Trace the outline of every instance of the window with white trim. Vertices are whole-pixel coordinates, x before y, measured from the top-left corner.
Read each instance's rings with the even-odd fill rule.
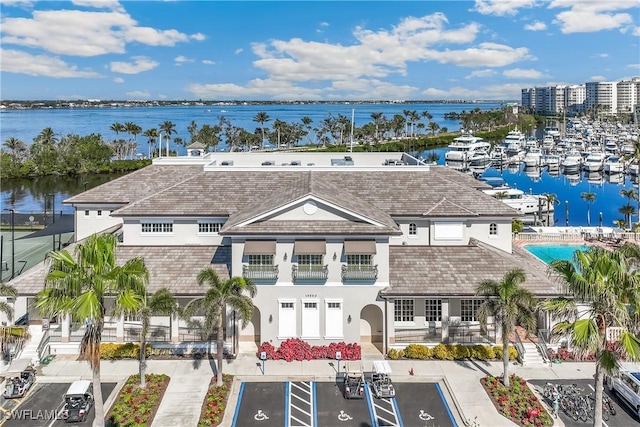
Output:
[[[497,236],[498,232],[498,228],[496,223],[491,223],[489,227],[489,235],[493,236]]]
[[[461,321],[479,321],[478,314],[478,310],[480,306],[484,301],[480,299],[462,299],[461,302]]]
[[[202,222],[198,224],[198,233],[208,234],[212,234],[219,233],[219,232],[221,228],[222,224],[218,222]]]
[[[442,321],[442,299],[426,299],[425,302],[425,320],[430,322],[434,321],[437,322]]]
[[[414,322],[414,299],[396,299],[394,305],[394,321],[399,322]]]
[[[84,216],[86,217],[90,216],[90,212],[89,210],[85,210],[84,212]]]
[[[142,222],[141,227],[142,233],[147,233],[151,234],[156,233],[173,233],[173,223],[160,223]]]
[[[347,264],[350,266],[371,266],[372,264],[372,255],[370,254],[355,254],[351,255],[347,255]]]
[[[410,223],[409,226],[409,235],[412,236],[416,236],[417,234],[417,225],[414,223]]]
[[[255,255],[248,255],[248,264],[254,266],[265,265],[272,266],[273,264],[273,255],[257,254]]]

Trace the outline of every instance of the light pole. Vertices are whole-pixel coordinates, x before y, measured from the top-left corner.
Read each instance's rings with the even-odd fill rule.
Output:
[[[569,202],[567,199],[565,202],[565,207],[566,223],[567,228],[569,225]]]
[[[55,194],[51,193],[50,193],[46,195],[48,196],[46,197],[51,197],[51,201],[52,203],[51,207],[52,225],[55,224]],[[55,251],[56,247],[55,234],[52,234],[52,250]],[[46,206],[46,201],[45,204]]]
[[[11,208],[12,209],[3,209],[11,212],[11,231],[12,253],[12,265],[11,276],[10,280],[12,280],[15,276],[15,218],[14,220],[15,214],[15,209]]]

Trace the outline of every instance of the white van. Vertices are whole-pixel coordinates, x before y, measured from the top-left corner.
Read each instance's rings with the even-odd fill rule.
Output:
[[[640,372],[622,371],[615,377],[607,377],[607,381],[606,381],[608,389],[614,393],[635,412],[637,417],[640,419]]]
[[[85,422],[93,404],[93,393],[92,382],[88,380],[80,380],[72,383],[64,397],[64,407],[62,413],[62,418],[67,422]]]

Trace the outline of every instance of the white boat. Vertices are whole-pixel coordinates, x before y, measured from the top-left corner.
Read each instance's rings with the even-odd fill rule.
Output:
[[[530,148],[524,157],[523,162],[527,168],[538,167],[543,167],[543,154],[541,148]]]
[[[629,156],[634,154],[635,152],[635,148],[633,144],[631,143],[624,143],[622,147],[622,153],[623,155],[627,155]]]
[[[543,136],[542,146],[547,150],[548,150],[552,149],[555,145],[555,141],[553,136],[547,134]]]
[[[559,155],[555,154],[549,154],[545,156],[545,159],[548,170],[559,170],[561,164],[561,160]]]
[[[544,128],[544,135],[548,135],[555,139],[555,138],[559,138],[561,134],[559,128],[551,126],[548,126]]]
[[[583,158],[580,152],[576,151],[571,151],[567,153],[561,163],[562,168],[564,173],[567,174],[577,173],[581,170]]]
[[[587,172],[585,175],[586,179],[589,184],[600,185],[600,186],[604,184],[605,180],[602,171],[597,171],[593,172]]]
[[[468,154],[467,162],[468,166],[472,168],[477,167],[483,167],[488,166],[491,162],[491,156],[487,151],[483,150],[475,150]]]
[[[487,154],[487,159],[491,160],[488,154],[491,147],[490,143],[484,141],[482,138],[474,136],[471,133],[464,133],[460,136],[455,138],[452,143],[448,146],[449,150],[445,154],[445,160],[448,162],[468,162],[472,154],[479,151]]]
[[[605,147],[604,150],[606,154],[613,155],[617,155],[618,153],[618,146],[616,142],[610,139],[605,143]]]
[[[609,156],[605,161],[604,165],[604,169],[605,173],[610,174],[622,174],[624,171],[624,164],[619,156]]]
[[[491,163],[495,165],[500,165],[506,163],[508,160],[508,156],[506,152],[506,148],[502,146],[495,146],[492,151],[490,156],[491,158]]]
[[[481,190],[486,194],[490,195],[500,200],[509,206],[525,214],[538,214],[542,212],[546,214],[547,211],[552,212],[554,209],[554,203],[549,204],[544,196],[540,195],[527,194],[522,190],[505,186],[499,186],[491,189]]]
[[[509,131],[503,141],[503,146],[508,157],[513,157],[517,156],[525,151],[526,142],[526,138],[524,134],[517,129]]]
[[[584,161],[583,165],[583,169],[587,172],[597,172],[602,171],[604,167],[605,157],[604,153],[598,152],[591,152]]]

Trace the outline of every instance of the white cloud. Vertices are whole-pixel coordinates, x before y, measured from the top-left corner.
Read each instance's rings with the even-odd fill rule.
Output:
[[[72,4],[77,6],[81,6],[97,8],[104,8],[112,10],[124,11],[124,9],[118,0],[72,0]]]
[[[200,33],[196,33],[191,35],[190,34],[189,38],[198,41],[203,41],[207,38],[206,37],[204,34]]]
[[[120,77],[115,77],[111,80],[115,83],[124,83],[124,79]]]
[[[616,13],[617,11],[639,7],[637,1],[621,0],[596,1],[574,0],[553,0],[549,5],[549,9],[558,8],[569,8],[569,10],[559,12],[553,22],[559,26],[564,34],[587,32],[595,32],[625,27],[633,24],[633,19],[631,15],[627,13]]]
[[[244,86],[231,83],[211,84],[192,84],[186,89],[190,92],[197,98],[210,99],[241,99],[264,98],[270,97],[277,100],[300,99],[318,100],[322,99],[321,90],[315,89],[311,89],[293,85],[291,82],[266,79],[255,79],[250,81]]]
[[[547,25],[543,22],[539,21],[535,21],[531,23],[524,26],[524,29],[530,31],[542,31],[547,29]]]
[[[607,81],[607,78],[604,76],[600,75],[597,75],[589,77],[588,81],[593,82]]]
[[[11,17],[2,19],[2,37],[0,41],[3,45],[12,44],[34,48],[40,48],[53,53],[75,56],[93,56],[111,53],[125,53],[127,43],[140,43],[153,46],[172,46],[180,42],[186,42],[191,38],[198,38],[198,35],[189,36],[176,30],[159,30],[149,27],[141,27],[123,9],[106,11],[60,10],[49,10],[33,11],[32,18],[17,18]],[[116,1],[103,4],[116,5]]]
[[[330,24],[327,22],[321,22],[319,25],[322,27],[328,27]]]
[[[234,52],[236,55],[242,53],[244,49],[243,48],[239,48],[234,51]]]
[[[516,69],[506,70],[502,72],[503,76],[510,78],[539,79],[543,77],[542,73],[536,70],[530,69],[524,69],[514,68]]]
[[[126,92],[126,95],[134,99],[150,98],[150,93],[147,91],[143,91],[137,90],[139,91],[134,91]]]
[[[132,57],[133,63],[122,62],[116,61],[110,63],[110,70],[113,72],[125,74],[136,74],[154,69],[159,65],[159,63],[148,58],[143,56]]]
[[[429,88],[423,91],[421,94],[432,100],[439,99],[449,99],[447,100],[463,99],[467,100],[478,99],[513,100],[519,100],[521,96],[521,88],[531,86],[527,83],[510,83],[508,84],[489,85],[481,87],[475,87],[472,89],[458,86],[447,89]]]
[[[596,54],[595,57],[600,58],[606,58],[610,55],[607,53],[599,53],[601,54]]]
[[[478,70],[472,71],[469,75],[465,76],[465,79],[478,78],[488,77],[494,75],[495,71],[491,69],[485,69],[483,70]]]
[[[205,60],[207,59],[203,60],[202,59],[202,63],[208,65],[214,65],[215,63],[215,61],[209,60]]]
[[[635,68],[640,70],[640,63],[635,63],[637,64],[629,64],[625,67],[630,68]]]
[[[70,65],[58,58],[45,55],[32,55],[22,51],[12,50],[0,49],[0,56],[2,60],[0,63],[0,71],[4,72],[19,73],[34,76],[43,76],[57,78],[98,78],[102,77],[100,74],[90,70],[80,70],[74,65]]]
[[[639,37],[640,37],[640,26],[636,26],[633,28],[632,35]]]
[[[163,94],[159,94],[158,97],[160,99],[166,99],[168,98],[167,95]]]
[[[180,55],[173,59],[176,65],[180,65],[184,63],[192,63],[195,61],[182,55]]]
[[[517,14],[518,10],[522,8],[530,8],[535,6],[540,0],[476,0],[473,10],[481,14],[488,15],[496,15],[498,16],[513,15]]]

